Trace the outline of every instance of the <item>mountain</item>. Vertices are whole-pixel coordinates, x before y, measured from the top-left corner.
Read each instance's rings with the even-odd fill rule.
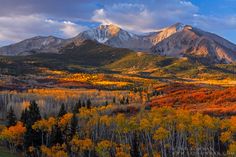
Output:
[[[37,53],[58,53],[60,48],[64,46],[67,40],[59,38],[52,36],[45,37],[41,36],[37,36],[29,39],[24,40],[18,43],[7,46],[1,47],[0,50],[0,55],[15,56],[29,55]]]
[[[198,59],[205,62],[210,63],[231,63],[236,61],[236,45],[228,41],[223,38],[216,35],[191,26],[180,23],[175,24],[155,32],[151,32],[144,35],[137,35],[124,30],[114,25],[102,25],[97,28],[86,31],[81,33],[72,40],[78,44],[85,40],[93,40],[113,47],[124,48],[128,48],[137,51],[151,52],[152,53],[165,56],[180,57],[186,57]]]
[[[149,34],[149,36],[145,37],[152,43],[152,47],[153,46],[157,44],[163,40],[174,34],[183,30],[184,26],[182,23],[177,23],[169,27],[164,28],[157,32],[152,32],[154,33]]]
[[[131,33],[113,24],[109,25],[100,25],[99,27],[82,32],[75,37],[70,39],[62,39],[50,36],[48,37],[36,37],[11,45],[0,48],[0,55],[27,55],[37,53],[60,53],[67,45],[71,46],[72,42],[76,46],[78,46],[87,40],[91,40],[106,45],[113,47],[120,48],[127,48],[136,51],[147,52],[164,56],[179,57],[187,57],[192,59],[196,59],[200,61],[204,61],[206,63],[231,63],[236,61],[236,45],[228,41],[221,37],[216,35],[191,26],[190,25],[186,25],[179,23],[173,25],[160,30],[144,34],[137,34]]]
[[[145,40],[145,37],[134,34],[124,30],[117,26],[112,24],[110,25],[101,25],[98,27],[97,28],[88,30],[81,33],[72,40],[78,45],[83,41],[86,40],[92,40],[114,47],[123,48],[127,48],[138,51],[145,51],[149,50],[152,45],[149,40]]]
[[[199,62],[194,61],[187,58],[177,58],[157,55],[148,53],[132,51],[128,49],[111,47],[91,40],[87,40],[78,45],[72,42],[61,49],[60,54],[56,53],[41,53],[24,56],[0,56],[0,71],[2,75],[24,76],[28,74],[35,74],[41,76],[44,69],[57,70],[70,72],[97,73],[95,72],[110,74],[127,74],[135,76],[147,77],[149,78],[166,79],[170,78],[177,79],[178,77],[183,78],[203,78],[212,78],[212,77],[221,79],[224,78],[235,78],[235,64],[205,65]]]
[[[228,41],[223,38],[216,35],[199,29],[188,25],[181,26],[180,28],[179,24],[171,27],[169,28],[176,28],[174,32],[175,33],[171,32],[172,34],[163,38],[156,38],[158,39],[155,45],[151,48],[151,52],[155,53],[156,54],[175,57],[181,57],[183,56],[201,58],[208,61],[206,62],[219,63],[231,63],[236,61],[236,45]],[[165,32],[168,30],[163,30],[160,34]],[[179,28],[181,29],[176,29]]]

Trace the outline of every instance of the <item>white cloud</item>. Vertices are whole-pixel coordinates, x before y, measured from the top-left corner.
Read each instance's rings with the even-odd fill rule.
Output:
[[[169,0],[165,1],[161,0],[159,1],[151,1],[148,5],[140,4],[122,3],[114,4],[110,6],[105,6],[104,8],[95,10],[93,15],[92,20],[103,24],[107,24],[112,23],[121,26],[125,29],[135,31],[142,31],[146,32],[154,29],[158,29],[177,22],[187,22],[193,19],[193,16],[199,9],[190,2],[186,1],[174,0]]]
[[[236,30],[236,15],[232,15],[216,16],[209,16],[199,14],[195,14],[194,17],[194,23],[195,25],[201,27],[199,28],[206,29],[217,30],[221,29]]]
[[[87,27],[78,25],[72,22],[68,21],[64,21],[62,24],[62,28],[59,30],[63,31],[64,35],[67,37],[73,37],[78,34],[78,33],[87,29]]]
[[[4,42],[9,41],[6,43],[11,43],[20,41],[21,40],[35,36],[41,35],[44,36],[52,35],[57,36],[64,38],[68,38],[76,35],[80,32],[86,29],[86,27],[78,25],[70,21],[58,21],[50,19],[48,19],[41,15],[21,15],[17,16],[0,16],[0,44]]]
[[[103,24],[110,24],[112,23],[122,27],[128,30],[137,31],[141,31],[150,29],[148,28],[152,23],[151,17],[153,17],[152,12],[150,12],[146,9],[144,5],[134,4],[127,3],[124,3],[120,4],[115,4],[110,7],[109,7],[106,9],[98,9],[94,11],[94,14],[92,18],[93,21],[99,22]]]

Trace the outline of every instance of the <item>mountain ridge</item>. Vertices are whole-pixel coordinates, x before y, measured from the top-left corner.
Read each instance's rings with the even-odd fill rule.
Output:
[[[96,28],[87,30],[80,33],[73,38],[67,39],[63,39],[51,36],[45,37],[39,36],[24,40],[18,43],[6,46],[0,48],[0,55],[8,55],[12,56],[19,55],[28,55],[38,53],[60,53],[68,44],[73,43],[78,46],[86,40],[90,40],[107,45],[112,47],[121,48],[127,48],[135,51],[139,51],[151,53],[166,56],[177,57],[183,57],[190,56],[200,58],[204,58],[209,59],[209,62],[214,63],[231,63],[236,61],[236,45],[225,39],[215,34],[204,31],[198,28],[193,27],[189,25],[185,25],[181,23],[177,23],[175,24],[157,31],[139,35],[127,31],[117,26],[112,24],[108,25],[101,25]]]

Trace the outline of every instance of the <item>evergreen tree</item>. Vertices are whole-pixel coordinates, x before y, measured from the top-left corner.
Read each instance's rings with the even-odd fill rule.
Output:
[[[52,134],[50,140],[50,144],[53,145],[58,143],[59,144],[63,144],[64,143],[63,138],[62,132],[59,126],[58,125],[57,123],[53,129]]]
[[[78,120],[76,114],[77,113],[73,113],[73,115],[71,121],[71,136],[72,138],[75,134],[77,130]]]
[[[108,101],[105,101],[105,106],[109,105],[108,104]]]
[[[90,99],[87,99],[87,108],[90,109],[91,107],[91,103]]]
[[[81,100],[79,100],[75,105],[72,111],[74,113],[79,113],[79,109],[82,107]]]
[[[41,119],[40,111],[38,106],[36,102],[34,101],[33,100],[30,104],[29,109],[27,110],[25,110],[24,116],[26,116],[22,118],[25,118],[25,122],[26,130],[27,130],[24,137],[24,144],[25,148],[28,148],[30,146],[39,147],[41,144],[41,133],[36,131],[32,129],[32,125],[37,121]]]
[[[20,121],[25,124],[26,122],[27,115],[28,113],[28,109],[26,107],[25,110],[22,111]]]
[[[84,101],[82,103],[82,107],[86,107],[86,105]]]
[[[115,105],[116,102],[116,98],[114,96],[113,98],[113,102]]]
[[[126,104],[129,104],[129,101],[128,96],[125,101]]]
[[[6,116],[7,120],[7,127],[13,126],[16,125],[17,121],[17,119],[13,109],[11,105],[7,114],[7,118]]]
[[[79,107],[77,102],[73,107],[72,112],[75,113],[79,113]]]
[[[64,116],[67,112],[65,108],[64,102],[61,106],[60,111],[59,109],[58,117],[60,117]]]
[[[80,98],[78,102],[77,105],[78,103],[78,108],[81,108],[82,106],[82,104]]]

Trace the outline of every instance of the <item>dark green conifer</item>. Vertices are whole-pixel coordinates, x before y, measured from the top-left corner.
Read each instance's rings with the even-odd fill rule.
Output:
[[[61,106],[60,111],[59,109],[58,117],[60,117],[64,116],[67,112],[65,108],[64,102]]]
[[[32,129],[32,125],[37,121],[41,119],[40,111],[38,106],[36,102],[35,101],[31,101],[28,110],[25,110],[24,116],[22,118],[25,122],[26,130],[27,130],[24,136],[24,144],[25,148],[28,148],[30,146],[38,147],[42,144],[41,137],[41,133],[36,131]]]
[[[16,125],[17,121],[17,119],[13,109],[11,105],[7,114],[7,118],[6,116],[7,120],[7,127],[13,126]]]

